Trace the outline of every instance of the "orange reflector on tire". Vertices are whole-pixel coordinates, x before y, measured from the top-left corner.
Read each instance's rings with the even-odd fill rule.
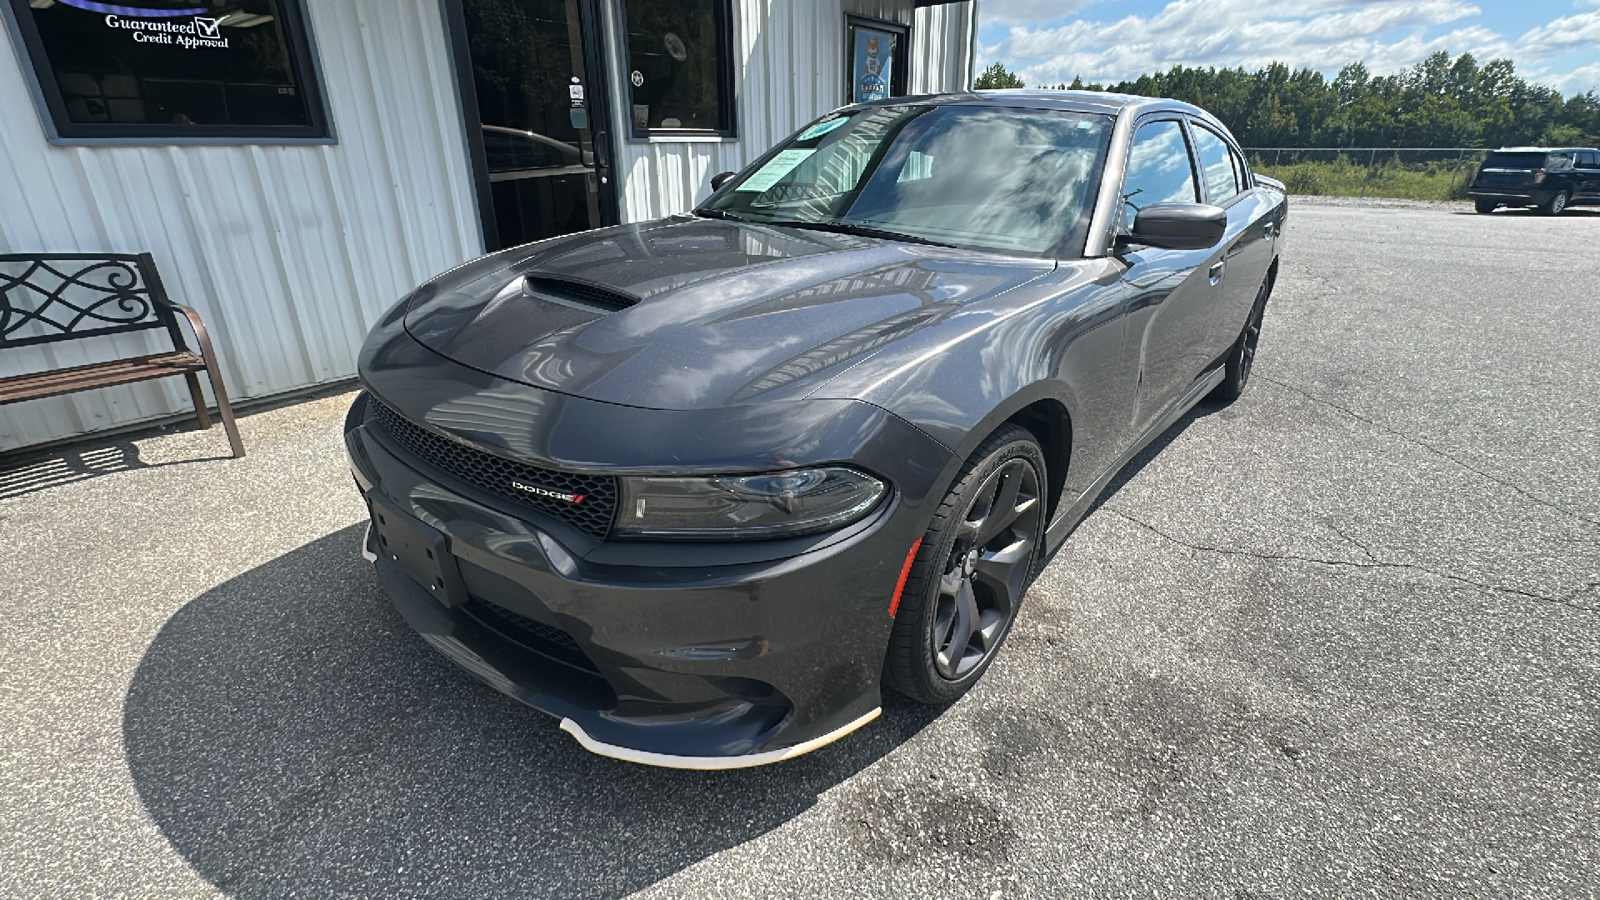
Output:
[[[907,554],[888,609],[888,614],[891,618],[895,617],[904,587],[922,540],[918,538],[911,546]]]

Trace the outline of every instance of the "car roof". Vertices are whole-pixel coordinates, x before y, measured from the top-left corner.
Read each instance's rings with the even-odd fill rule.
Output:
[[[1051,109],[1117,115],[1127,111],[1180,111],[1215,121],[1215,117],[1199,107],[1172,99],[1093,91],[1065,90],[1016,89],[1012,90],[983,90],[888,98],[861,105],[868,106],[890,106],[917,103],[939,105],[967,105],[1018,108]]]
[[[1583,151],[1600,152],[1593,147],[1547,147],[1525,146],[1516,146],[1512,147],[1503,147],[1493,151],[1499,153],[1511,152],[1536,153],[1569,152]]]

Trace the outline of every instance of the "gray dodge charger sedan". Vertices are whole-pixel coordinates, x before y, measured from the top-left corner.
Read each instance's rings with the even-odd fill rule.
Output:
[[[1173,101],[1096,93],[1005,91],[902,98],[842,108],[805,128],[737,174],[718,175],[709,198],[689,214],[561,237],[491,254],[444,273],[400,301],[371,332],[359,359],[364,389],[346,419],[347,451],[373,520],[364,549],[399,611],[433,646],[490,685],[553,716],[586,749],[627,760],[700,769],[758,765],[802,754],[868,724],[879,712],[884,687],[929,704],[949,703],[970,688],[994,660],[1037,572],[1127,460],[1205,396],[1231,401],[1245,388],[1278,267],[1287,203],[1282,185],[1254,174],[1227,129],[1203,110]]]

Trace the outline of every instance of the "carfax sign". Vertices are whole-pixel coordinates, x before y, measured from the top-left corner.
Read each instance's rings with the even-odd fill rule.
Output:
[[[885,99],[890,95],[890,81],[893,71],[893,56],[896,49],[897,34],[855,24],[851,30],[853,36],[852,57],[852,102],[866,102]]]

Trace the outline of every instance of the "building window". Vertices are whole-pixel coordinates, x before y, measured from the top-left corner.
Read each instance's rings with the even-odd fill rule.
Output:
[[[632,133],[636,138],[664,134],[711,134],[729,136],[734,135],[731,13],[729,0],[626,0],[622,5],[627,44],[626,77],[630,90]]]
[[[41,89],[42,99],[57,138],[147,138],[155,142],[175,139],[208,138],[261,140],[325,138],[328,134],[326,115],[314,75],[300,0],[123,0],[116,4],[79,0],[2,0],[9,4]]]
[[[846,17],[847,103],[869,102],[907,94],[908,50],[908,30],[902,25],[851,16]]]

